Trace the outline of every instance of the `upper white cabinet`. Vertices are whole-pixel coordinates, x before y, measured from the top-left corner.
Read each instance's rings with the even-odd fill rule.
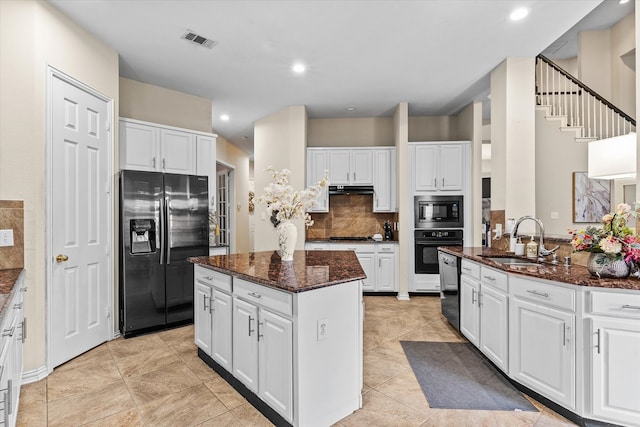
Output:
[[[459,143],[436,144],[430,143],[420,143],[414,145],[413,167],[414,183],[414,190],[418,192],[423,191],[460,191],[464,190],[465,149],[465,144]]]
[[[373,181],[374,189],[373,212],[395,212],[397,209],[396,184],[396,151],[394,147],[387,149],[373,149]]]
[[[130,119],[120,118],[120,169],[164,172],[166,173],[215,176],[215,135],[202,133],[151,123]]]
[[[308,149],[307,152],[307,186],[313,185],[322,179],[328,169],[328,153],[326,150]],[[316,203],[309,211],[312,212],[328,212],[329,208],[328,188],[325,186],[317,198]]]
[[[215,198],[216,192],[216,137],[213,135],[206,135],[196,134],[196,175],[204,176],[204,175],[208,176],[208,183],[209,205],[210,210],[215,210],[216,208]]]
[[[373,185],[373,152],[369,149],[328,149],[329,178],[331,185]]]

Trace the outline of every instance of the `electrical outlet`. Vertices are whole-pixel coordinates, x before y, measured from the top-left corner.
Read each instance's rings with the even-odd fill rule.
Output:
[[[328,318],[324,318],[317,321],[317,340],[319,341],[324,340],[328,338]]]
[[[0,230],[0,247],[7,247],[14,246],[13,230],[11,229],[7,229],[5,230]]]
[[[555,211],[551,211],[550,214],[550,218],[553,219],[559,219],[559,212]]]

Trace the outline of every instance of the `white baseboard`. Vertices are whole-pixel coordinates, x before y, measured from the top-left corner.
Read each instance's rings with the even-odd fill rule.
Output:
[[[408,293],[404,294],[402,294],[398,293],[397,298],[397,299],[402,301],[406,301],[410,300],[410,297]]]
[[[22,373],[21,384],[28,384],[36,382],[46,378],[48,374],[46,366],[42,366],[34,370],[28,371]]]

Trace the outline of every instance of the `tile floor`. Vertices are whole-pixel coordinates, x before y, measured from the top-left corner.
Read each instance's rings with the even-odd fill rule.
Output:
[[[197,357],[193,339],[193,326],[180,328],[128,339],[118,339],[104,344],[55,369],[46,379],[22,387],[17,426],[243,426],[267,426],[271,424],[213,371]],[[438,297],[414,297],[409,301],[399,301],[394,297],[367,296],[365,300],[364,350],[364,383],[363,408],[337,423],[337,427],[358,426],[525,426],[550,427],[575,425],[547,408],[532,400],[540,412],[510,412],[431,409],[414,376],[399,342],[403,340],[460,341],[465,340],[441,317]]]

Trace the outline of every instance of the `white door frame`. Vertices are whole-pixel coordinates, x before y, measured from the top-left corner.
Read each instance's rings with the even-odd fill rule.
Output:
[[[46,322],[46,362],[47,375],[53,371],[51,364],[52,356],[52,317],[53,265],[54,255],[52,251],[53,244],[52,237],[53,224],[52,185],[53,157],[52,124],[53,98],[52,93],[53,79],[57,78],[100,99],[108,104],[108,138],[112,149],[108,151],[107,162],[107,171],[113,171],[114,123],[114,104],[113,99],[99,92],[78,80],[47,64],[46,81],[46,160],[46,212],[45,247],[46,257],[46,312],[45,316]],[[108,259],[107,283],[113,283],[114,272],[113,241],[114,226],[113,221],[114,200],[113,191],[113,179],[111,176],[107,181],[109,198],[107,218],[108,236],[109,236],[106,250]],[[112,322],[115,318],[114,311],[114,288],[112,288],[107,301]],[[110,338],[114,338],[116,333],[115,328]]]
[[[235,166],[226,162],[220,160],[216,160],[216,171],[218,163],[229,170],[229,180],[228,184],[229,192],[228,196],[229,216],[228,220],[229,236],[229,253],[235,253],[236,241],[235,225],[237,212],[235,202],[235,194],[236,190],[235,185]],[[216,194],[217,192],[217,182],[216,184]]]

